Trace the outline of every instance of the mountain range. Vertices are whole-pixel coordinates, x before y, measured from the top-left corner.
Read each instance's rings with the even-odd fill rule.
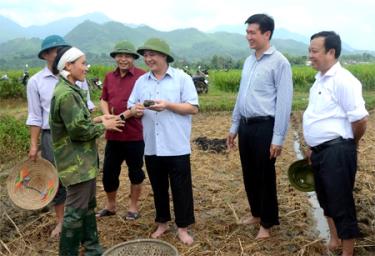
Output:
[[[135,46],[139,46],[150,37],[161,37],[169,43],[174,54],[178,59],[190,62],[211,58],[215,55],[232,58],[236,60],[246,57],[249,53],[248,44],[244,37],[244,26],[221,26],[210,32],[203,32],[194,28],[178,29],[166,32],[157,30],[145,25],[124,24],[110,19],[102,13],[92,13],[77,17],[65,18],[43,25],[24,27],[7,18],[0,16],[0,69],[18,62],[27,63],[31,66],[39,66],[43,63],[35,56],[40,49],[41,39],[51,34],[63,35],[67,42],[80,48],[87,54],[89,61],[103,63],[112,63],[108,55],[115,43],[124,39],[131,41]],[[295,56],[306,56],[309,39],[299,34],[281,28],[275,30],[272,43],[277,49],[284,53]],[[345,44],[343,44],[343,54],[362,53]]]

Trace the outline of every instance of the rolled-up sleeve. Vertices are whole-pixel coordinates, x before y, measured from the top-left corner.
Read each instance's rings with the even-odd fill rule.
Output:
[[[350,79],[346,80],[342,80],[339,82],[334,83],[342,85],[335,88],[338,102],[339,104],[346,114],[348,119],[350,123],[360,120],[365,117],[369,115],[365,107],[365,102],[362,95],[362,86],[360,82],[354,79]]]
[[[181,101],[184,103],[190,103],[190,104],[195,106],[199,106],[198,95],[195,86],[191,77],[185,74],[184,73],[183,88],[182,87]]]
[[[137,102],[140,102],[139,95],[138,96],[139,88],[140,88],[142,84],[143,78],[141,77],[142,78],[138,78],[129,97],[127,104],[127,106],[129,109],[133,107]]]

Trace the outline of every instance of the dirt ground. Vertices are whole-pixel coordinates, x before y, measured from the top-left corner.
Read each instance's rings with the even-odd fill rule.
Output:
[[[243,185],[238,151],[219,153],[202,151],[193,142],[191,159],[196,222],[191,228],[195,241],[191,247],[182,245],[176,236],[176,227],[171,223],[171,230],[161,238],[174,245],[181,255],[278,255],[326,255],[325,242],[316,230],[307,194],[295,190],[288,184],[287,169],[290,164],[297,159],[293,145],[296,134],[301,136],[301,113],[294,113],[291,119],[291,124],[281,157],[277,161],[277,185],[280,210],[280,225],[272,229],[272,238],[262,241],[254,240],[258,230],[258,226],[245,226],[237,224],[239,218],[250,213]],[[0,255],[58,255],[58,241],[47,238],[54,226],[53,212],[31,211],[23,211],[13,206],[6,195],[5,186],[5,179],[0,177],[0,205],[1,209],[0,224]],[[375,140],[375,117],[371,115],[368,130],[359,147],[359,165],[355,193],[359,223],[365,237],[356,242],[356,255],[375,255],[375,158],[373,153]],[[121,183],[119,191],[117,215],[98,220],[100,240],[105,249],[125,241],[140,238],[148,238],[155,228],[153,198],[149,182],[146,178],[140,206],[141,219],[134,221],[125,221],[121,217],[127,211],[129,188],[126,166],[121,175]],[[204,136],[210,139],[222,139],[226,137],[230,124],[230,112],[225,112],[197,114],[193,119],[192,140]],[[97,186],[98,209],[104,206],[105,196],[99,175]],[[103,154],[104,139],[100,138],[99,143],[102,158]]]

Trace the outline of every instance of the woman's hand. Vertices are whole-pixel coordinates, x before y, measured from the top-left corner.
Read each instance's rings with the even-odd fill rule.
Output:
[[[122,129],[119,129],[125,126],[125,121],[121,120],[122,119],[118,116],[110,115],[102,115],[101,118],[102,122],[105,127],[106,130],[111,130],[115,131],[122,132]]]

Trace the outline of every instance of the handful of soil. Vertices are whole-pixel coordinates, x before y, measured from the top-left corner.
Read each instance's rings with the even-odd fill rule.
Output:
[[[151,100],[145,100],[143,103],[144,107],[151,107],[149,106],[155,105],[155,101]]]

